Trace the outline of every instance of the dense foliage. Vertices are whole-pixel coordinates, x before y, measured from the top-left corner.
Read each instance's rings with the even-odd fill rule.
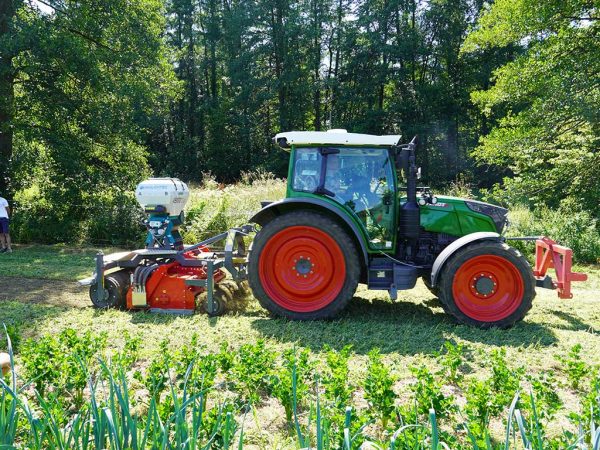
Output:
[[[486,87],[492,69],[510,58],[512,51],[460,55],[461,44],[481,9],[481,2],[468,0],[427,2],[415,0],[308,0],[218,1],[169,0],[168,5],[168,40],[176,55],[175,71],[185,85],[183,96],[174,102],[163,127],[155,130],[151,142],[153,167],[159,172],[195,179],[201,171],[211,170],[219,179],[234,179],[240,171],[262,167],[284,176],[285,155],[272,146],[271,139],[276,132],[295,129],[320,130],[343,127],[355,132],[384,133],[403,133],[408,140],[414,134],[420,134],[421,149],[420,156],[425,176],[437,183],[452,180],[458,172],[472,167],[467,155],[483,130],[480,123],[483,117],[469,100],[469,92]]]
[[[491,47],[520,46],[525,51],[513,61],[496,70],[493,75],[494,85],[485,91],[473,92],[472,98],[488,116],[498,112],[502,120],[483,138],[474,155],[482,162],[511,167],[514,177],[504,178],[504,190],[495,194],[498,198],[508,201],[528,199],[533,203],[557,206],[568,197],[568,210],[586,209],[599,216],[600,185],[597,180],[600,175],[600,50],[600,28],[597,3],[584,0],[547,0],[543,2],[527,0],[498,0],[482,16],[476,29],[467,39],[463,49],[473,54],[483,54]]]
[[[0,154],[3,165],[10,161],[10,170],[1,174],[0,190],[4,191],[8,183],[21,209],[20,224],[24,239],[49,240],[76,240],[94,233],[91,227],[120,226],[125,234],[133,228],[119,219],[119,211],[133,207],[130,191],[141,178],[149,174],[147,151],[141,143],[154,118],[166,112],[167,101],[177,86],[167,55],[163,37],[165,24],[163,4],[158,0],[79,2],[35,2],[12,0],[3,3],[7,32],[0,32],[1,72],[0,90],[9,93],[2,102]],[[35,6],[45,6],[44,13]]]
[[[273,146],[270,138],[280,130],[346,128],[353,132],[419,134],[418,156],[426,182],[440,188],[459,177],[485,197],[501,203],[589,212],[591,220],[599,218],[598,149],[600,90],[597,4],[583,0],[499,0],[491,4],[478,0],[258,0],[153,0],[76,2],[69,0],[11,0],[0,3],[0,193],[16,204],[15,228],[21,240],[52,241],[90,240],[104,243],[130,241],[138,238],[131,188],[147,174],[178,176],[198,183],[210,171],[220,183],[239,179],[243,172],[260,169],[285,176],[286,154]]]

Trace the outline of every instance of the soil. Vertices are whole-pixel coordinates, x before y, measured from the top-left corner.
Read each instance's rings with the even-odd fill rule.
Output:
[[[18,277],[0,277],[0,302],[10,300],[26,303],[45,304],[56,306],[85,308],[90,306],[90,302],[87,294],[88,288],[80,286],[76,282]]]

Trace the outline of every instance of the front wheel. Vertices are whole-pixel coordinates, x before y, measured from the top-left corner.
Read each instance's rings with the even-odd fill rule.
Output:
[[[255,296],[264,308],[276,315],[295,320],[325,319],[334,317],[347,305],[356,290],[360,274],[360,264],[356,247],[347,233],[336,221],[324,215],[310,211],[298,211],[279,216],[264,226],[255,238],[249,258],[249,283]]]
[[[514,249],[503,243],[486,241],[470,245],[456,253],[445,265],[442,271],[438,288],[439,298],[446,312],[454,316],[459,322],[483,328],[497,327],[508,328],[524,318],[531,307],[535,292],[535,281],[530,267],[524,256]]]

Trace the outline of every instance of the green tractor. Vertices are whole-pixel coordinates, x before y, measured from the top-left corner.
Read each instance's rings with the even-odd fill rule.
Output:
[[[532,305],[536,285],[556,289],[561,298],[571,298],[571,282],[585,280],[587,275],[571,272],[572,251],[545,237],[531,238],[536,240],[535,265],[533,271],[524,256],[509,246],[501,235],[507,223],[507,209],[478,201],[433,195],[427,187],[417,187],[419,172],[415,160],[415,142],[400,146],[400,136],[376,136],[333,130],[327,132],[291,132],[277,134],[275,142],[290,153],[287,193],[285,200],[263,203],[263,208],[250,219],[251,223],[222,233],[191,246],[184,246],[177,229],[183,222],[182,212],[189,194],[186,184],[171,178],[150,179],[139,184],[135,197],[148,215],[146,248],[107,255],[97,253],[95,274],[79,283],[89,287],[91,301],[98,308],[114,307],[191,315],[199,308],[211,315],[222,314],[231,308],[238,286],[245,290],[246,279],[260,304],[273,314],[295,320],[327,319],[335,317],[351,300],[360,282],[370,289],[387,291],[395,301],[398,291],[414,288],[419,277],[439,299],[445,311],[462,323],[482,327],[509,327],[524,317]],[[549,268],[556,268],[557,281],[553,281],[547,274]],[[247,236],[255,232],[255,237],[247,252]]]
[[[525,256],[507,244],[501,235],[507,223],[507,209],[477,201],[444,196],[435,197],[427,187],[417,187],[419,172],[415,162],[415,142],[399,145],[400,136],[377,136],[347,133],[344,129],[326,132],[290,132],[277,134],[274,142],[290,153],[287,193],[284,200],[266,204],[250,221],[261,226],[253,242],[248,261],[248,279],[253,292],[263,306],[273,314],[296,320],[326,319],[335,317],[351,300],[359,283],[365,283],[369,289],[388,291],[392,299],[397,299],[397,291],[414,288],[418,278],[439,298],[444,310],[462,323],[482,327],[509,327],[524,317],[532,305],[536,285],[570,289],[570,281],[585,279],[584,275],[570,273],[571,250],[550,243],[545,259],[558,257],[559,265],[563,261],[556,250],[568,252],[568,272],[555,284],[545,273],[550,264],[542,260],[544,248],[540,248],[540,266],[533,272]]]

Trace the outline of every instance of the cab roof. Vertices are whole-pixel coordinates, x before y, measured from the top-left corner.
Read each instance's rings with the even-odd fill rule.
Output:
[[[382,136],[365,134],[349,133],[345,130],[333,129],[325,132],[313,131],[294,131],[278,133],[273,140],[281,147],[287,150],[292,145],[319,145],[317,144],[331,145],[386,146],[398,145],[401,135],[388,135]]]

